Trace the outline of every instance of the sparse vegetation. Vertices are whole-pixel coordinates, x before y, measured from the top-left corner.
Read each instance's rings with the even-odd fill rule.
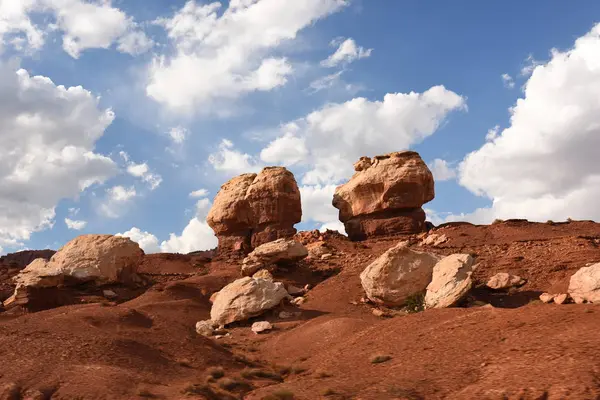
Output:
[[[239,374],[245,379],[257,379],[255,378],[263,379],[267,379],[277,381],[284,381],[281,375],[275,372],[259,369],[253,368],[255,369],[248,369],[244,370]]]
[[[231,378],[223,378],[218,383],[219,387],[223,389],[231,392],[239,390],[242,391],[251,390],[252,386],[247,382],[239,379]]]
[[[425,305],[424,301],[425,299],[425,293],[421,292],[411,296],[406,300],[405,307],[406,312],[411,313],[415,313],[424,311]]]
[[[567,218],[567,222],[570,222],[568,223],[573,222],[573,219],[569,217]]]
[[[157,398],[157,396],[146,389],[140,389],[138,392],[138,396],[144,398]]]
[[[545,223],[549,225],[554,225],[555,224],[554,221],[550,220],[549,220]]]
[[[262,398],[261,400],[294,400],[294,396],[293,392],[286,390],[281,389],[283,390],[278,390]]]
[[[333,376],[333,375],[327,372],[323,371],[318,371],[316,375],[317,378],[328,378]]]
[[[208,375],[213,378],[218,380],[219,379],[225,376],[225,372],[223,368],[221,367],[212,367],[207,370]]]
[[[371,358],[371,363],[373,364],[377,364],[386,362],[392,359],[392,357],[388,355],[376,355]]]
[[[209,385],[191,384],[184,389],[182,393],[187,394],[198,395],[202,396],[208,400],[237,400],[237,397],[225,392],[212,387]]]
[[[499,224],[503,223],[504,221],[501,219],[495,219],[492,223],[492,225]]]
[[[327,388],[329,389],[325,389],[322,393],[322,395],[328,397],[326,396],[331,396],[337,394],[333,389]]]

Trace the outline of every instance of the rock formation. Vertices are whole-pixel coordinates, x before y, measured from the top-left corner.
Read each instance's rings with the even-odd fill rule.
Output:
[[[461,300],[468,292],[472,286],[472,281],[471,277],[473,269],[474,260],[469,254],[452,254],[442,259],[434,266],[433,271],[432,280],[427,287],[427,291],[424,299],[426,308],[444,308],[453,306]]]
[[[135,274],[144,254],[139,245],[128,238],[109,235],[82,235],[69,242],[51,257],[49,262],[42,258],[36,259],[18,274],[14,279],[16,286],[12,296],[3,303],[5,307],[28,304],[38,290],[78,284],[88,282],[93,282],[98,285],[127,281]]]
[[[242,273],[245,276],[250,276],[262,269],[274,264],[289,264],[300,260],[308,256],[308,251],[305,246],[291,239],[280,239],[267,243],[261,245],[255,249],[243,260]]]
[[[391,306],[402,306],[409,297],[424,291],[431,281],[433,268],[440,259],[435,255],[410,249],[407,242],[402,242],[388,250],[367,267],[360,275],[361,282],[368,298],[375,303]]]
[[[486,284],[487,287],[493,289],[498,290],[507,289],[512,287],[521,286],[526,283],[526,280],[518,276],[503,272],[500,272],[491,277]]]
[[[258,174],[244,174],[230,180],[223,185],[214,200],[213,205],[207,217],[207,221],[219,239],[219,251],[242,250],[249,250],[262,244],[281,238],[291,237],[296,233],[295,224],[301,221],[302,214],[299,190],[293,174],[283,167],[266,167]]]
[[[267,280],[244,277],[233,282],[224,287],[215,298],[211,310],[211,319],[215,324],[224,325],[237,321],[242,321],[261,314],[267,310],[271,309],[277,306],[288,294],[284,287],[283,283],[279,282],[275,283]]]
[[[571,296],[575,303],[579,304],[585,302],[596,303],[600,303],[600,262],[580,269],[570,278],[568,290],[569,295]]]
[[[411,151],[402,151],[374,157],[362,157],[354,166],[356,172],[350,180],[336,189],[332,203],[339,211],[339,218],[344,224],[349,238],[353,240],[363,240],[371,236],[421,232],[425,230],[425,213],[421,207],[434,198],[434,184],[433,175],[417,152]]]

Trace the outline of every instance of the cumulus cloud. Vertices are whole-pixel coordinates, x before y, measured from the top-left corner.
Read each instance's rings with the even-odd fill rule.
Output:
[[[193,198],[200,198],[208,196],[209,193],[208,190],[204,189],[200,189],[190,193],[189,196]]]
[[[0,244],[12,241],[28,240],[32,232],[46,229],[53,224],[56,206],[61,199],[74,198],[87,188],[95,184],[103,183],[118,172],[115,163],[109,158],[93,152],[95,145],[114,118],[113,111],[98,109],[98,99],[82,87],[69,87],[57,86],[48,78],[40,76],[31,76],[23,69],[17,71],[9,66],[0,64],[0,141],[2,145],[0,152]]]
[[[153,46],[153,42],[138,27],[134,20],[119,9],[112,6],[110,0],[85,1],[81,0],[21,0],[17,1],[0,1],[0,41],[4,42],[7,38],[16,35],[17,48],[26,46],[32,49],[38,49],[43,46],[47,33],[51,31],[58,31],[62,32],[63,49],[74,58],[78,58],[83,50],[95,48],[109,49],[115,43],[118,51],[135,55],[146,51]],[[42,13],[51,15],[56,20],[50,24],[42,25],[34,23],[31,17],[31,13]]]
[[[432,173],[435,181],[446,181],[454,179],[456,176],[456,170],[451,166],[450,166],[448,162],[442,159],[434,159],[428,166]]]
[[[508,74],[504,73],[506,74],[502,74],[501,78],[505,87],[511,89],[515,87],[515,83],[513,78]]]
[[[345,235],[345,228],[338,218],[338,211],[332,204],[333,196],[337,185],[305,185],[300,187],[303,214],[302,219],[303,222],[315,222],[320,225],[319,230],[324,231],[328,229],[332,230],[336,230]]]
[[[338,220],[339,221],[334,221],[323,224],[319,229],[320,232],[324,232],[328,230],[337,231],[342,234],[346,235],[345,227],[343,223],[342,222]]]
[[[160,175],[150,172],[150,167],[145,163],[137,164],[134,162],[129,162],[127,168],[127,172],[131,175],[138,178],[147,183],[150,189],[153,190],[160,186],[162,182],[162,178]]]
[[[290,165],[303,158],[310,167],[303,177],[302,183],[308,185],[327,185],[349,178],[353,171],[352,164],[361,156],[367,155],[371,156],[406,149],[434,133],[444,121],[449,113],[456,110],[466,109],[466,99],[442,86],[435,86],[422,93],[394,93],[386,94],[382,101],[371,101],[365,98],[356,98],[344,103],[329,104],[305,117],[283,126],[281,137],[271,142],[261,153],[268,155],[269,162]],[[300,150],[293,151],[290,146],[281,145],[290,142],[298,143]],[[287,150],[281,152],[282,146]]]
[[[178,127],[174,127],[169,130],[169,135],[172,141],[177,144],[182,144],[186,139],[189,134],[189,132],[186,128],[179,126]]]
[[[496,218],[527,218],[531,220],[563,220],[569,217],[577,219],[600,219],[600,210],[596,204],[600,194],[600,167],[597,151],[600,145],[600,40],[600,25],[596,25],[590,32],[576,40],[573,48],[563,52],[554,50],[550,61],[534,68],[524,88],[524,95],[511,110],[510,126],[502,131],[494,140],[486,143],[479,149],[467,155],[459,167],[460,183],[477,195],[489,197],[494,202],[490,208],[478,210],[466,218],[483,220],[489,222]]]
[[[105,216],[111,218],[118,218],[123,215],[126,207],[131,200],[136,197],[137,193],[134,187],[125,188],[124,186],[118,185],[119,186],[114,186],[106,190],[106,195],[103,202],[100,205],[99,212]]]
[[[488,141],[493,141],[498,135],[500,131],[500,127],[501,126],[497,125],[487,131],[485,138]]]
[[[65,223],[69,229],[78,231],[84,229],[87,224],[87,221],[79,220],[73,220],[69,218],[65,218]]]
[[[220,171],[228,175],[234,176],[242,173],[255,172],[261,168],[255,159],[250,155],[239,151],[235,149],[233,142],[227,139],[222,139],[217,151],[209,155],[208,160],[215,170]]]
[[[369,57],[371,54],[373,49],[366,49],[361,46],[357,46],[356,42],[352,38],[348,38],[339,43],[339,41],[335,40],[331,44],[335,46],[339,45],[335,52],[325,60],[321,61],[321,65],[325,67],[335,67],[341,64],[349,64],[356,60]]]
[[[156,236],[148,232],[143,231],[136,227],[135,227],[123,233],[117,233],[116,236],[127,237],[138,244],[143,251],[148,254],[160,252],[160,248],[158,240]]]
[[[223,5],[219,2],[201,4],[190,0],[170,18],[160,18],[155,22],[165,29],[173,47],[167,55],[157,55],[149,69],[149,82],[146,89],[148,96],[175,111],[190,112],[197,110],[210,110],[215,101],[232,100],[250,92],[271,90],[285,84],[293,69],[289,61],[284,57],[273,55],[284,41],[293,40],[302,29],[347,5],[347,0],[312,0],[283,2],[279,0],[230,1],[229,6],[220,14]]]

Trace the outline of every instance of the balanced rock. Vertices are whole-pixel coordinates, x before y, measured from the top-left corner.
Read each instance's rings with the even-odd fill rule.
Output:
[[[419,233],[426,230],[425,221],[426,216],[421,206],[434,198],[434,184],[433,175],[418,153],[411,151],[402,151],[374,157],[375,158],[363,157],[354,165],[356,172],[347,183],[336,188],[332,204],[339,210],[339,219],[344,223],[347,234],[351,240],[363,240],[369,237],[382,235]]]
[[[568,293],[574,301],[575,303],[579,304],[585,302],[596,303],[600,303],[600,263],[597,263],[580,269],[571,277],[569,286]]]
[[[432,280],[427,287],[427,291],[425,297],[425,308],[444,308],[452,306],[461,300],[472,287],[472,281],[471,276],[473,269],[474,260],[469,254],[453,254],[442,259],[434,266]]]
[[[523,285],[526,281],[522,278],[518,276],[509,274],[509,273],[502,272],[496,274],[489,279],[486,285],[488,287],[496,290],[507,289],[512,287],[519,286]]]
[[[308,256],[308,251],[305,246],[295,240],[282,238],[274,241],[263,244],[256,248],[243,260],[242,273],[245,276],[251,276],[259,270],[274,264],[289,264],[300,260]]]
[[[244,174],[230,180],[223,185],[214,200],[213,205],[207,217],[207,221],[219,239],[219,251],[247,250],[277,239],[293,236],[296,232],[294,224],[300,222],[302,213],[301,209],[300,192],[293,174],[283,167],[266,167],[258,174]]]
[[[431,281],[433,268],[439,260],[438,256],[428,253],[410,249],[407,242],[402,242],[388,250],[369,265],[360,275],[361,282],[368,298],[373,302],[390,306],[399,306],[404,304],[409,297],[423,291]]]
[[[225,325],[237,321],[247,320],[252,317],[260,315],[266,311],[275,307],[284,299],[289,296],[282,282],[275,283],[264,279],[256,279],[249,277],[244,277],[229,284],[223,288],[215,299],[211,309],[211,320],[218,325]]]

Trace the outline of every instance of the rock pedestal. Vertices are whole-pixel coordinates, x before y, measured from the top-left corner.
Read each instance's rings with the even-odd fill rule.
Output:
[[[417,152],[403,151],[375,157],[362,157],[354,166],[356,172],[350,180],[336,189],[332,203],[339,211],[339,218],[344,224],[349,238],[353,240],[363,240],[370,237],[397,234],[411,234],[426,231],[425,220],[426,216],[421,206],[434,198],[434,184],[433,175]]]
[[[244,174],[230,180],[223,185],[214,200],[213,205],[207,217],[207,221],[219,239],[219,251],[247,251],[260,245],[281,238],[291,237],[296,233],[295,224],[301,221],[302,214],[299,189],[292,173],[283,167],[266,167],[258,174]]]

